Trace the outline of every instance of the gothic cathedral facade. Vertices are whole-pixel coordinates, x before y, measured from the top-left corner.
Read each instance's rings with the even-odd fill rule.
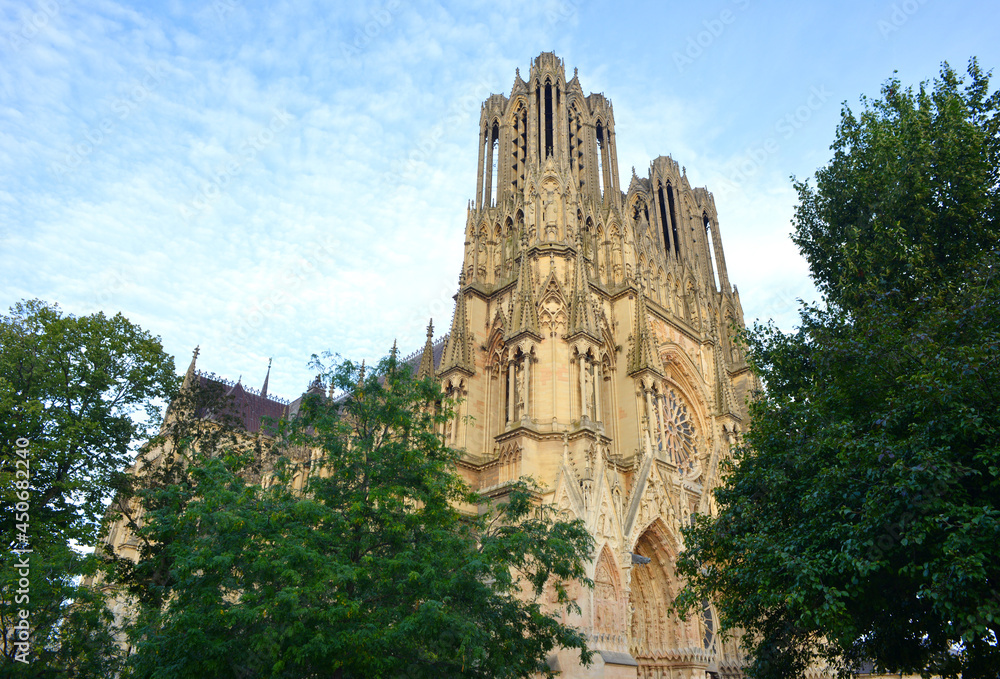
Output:
[[[459,412],[445,432],[448,443],[464,451],[461,469],[468,481],[485,495],[500,496],[508,482],[525,474],[544,485],[548,500],[588,524],[597,543],[591,574],[595,588],[576,592],[581,613],[570,622],[588,631],[600,658],[588,669],[561,655],[552,659],[565,676],[617,676],[689,679],[740,674],[735,644],[719,639],[715,614],[707,603],[701,615],[681,622],[668,608],[680,585],[673,565],[682,546],[681,528],[697,512],[711,512],[720,466],[746,422],[745,398],[754,381],[732,334],[744,324],[739,295],[729,282],[714,198],[707,189],[691,187],[684,171],[670,157],[656,157],[643,179],[633,171],[627,189],[620,188],[612,103],[601,94],[585,95],[576,74],[567,81],[562,60],[545,52],[533,61],[526,81],[517,73],[509,96],[492,94],[481,107],[476,195],[468,210],[463,264],[451,327],[442,347],[432,346],[430,330],[420,365],[422,375],[434,374],[460,403]]]
[[[705,679],[707,672],[718,679],[742,677],[736,642],[722,640],[711,604],[682,622],[669,607],[681,587],[674,564],[683,544],[681,529],[695,513],[711,513],[719,469],[746,423],[746,397],[755,382],[732,335],[744,325],[739,297],[728,278],[714,198],[705,188],[693,188],[675,160],[662,156],[652,161],[645,179],[633,172],[627,190],[620,189],[613,106],[601,93],[585,96],[576,75],[567,82],[563,62],[550,52],[533,60],[527,82],[517,73],[510,96],[494,94],[481,107],[477,193],[468,210],[463,264],[449,333],[435,344],[429,327],[426,346],[411,358],[421,377],[436,377],[460,406],[443,433],[448,444],[463,451],[459,469],[471,486],[486,496],[501,499],[511,481],[528,475],[543,487],[546,500],[587,523],[597,543],[589,573],[595,587],[571,589],[580,611],[563,619],[588,633],[596,661],[585,668],[566,650],[548,660],[564,678]],[[196,371],[193,359],[185,383],[195,379],[223,384],[251,434],[260,430],[260,418],[293,415],[300,401],[289,403],[268,395],[266,378],[260,392]],[[135,559],[139,545],[119,519],[105,538],[111,551]]]

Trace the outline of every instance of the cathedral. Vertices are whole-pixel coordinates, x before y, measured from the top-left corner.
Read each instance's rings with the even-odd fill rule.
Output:
[[[669,156],[655,158],[642,178],[633,169],[626,188],[620,185],[613,107],[604,94],[585,94],[575,71],[568,80],[562,59],[545,52],[533,60],[525,80],[518,70],[509,94],[492,94],[482,105],[478,137],[478,173],[465,227],[464,257],[448,333],[435,343],[430,326],[425,347],[409,358],[419,376],[436,378],[460,406],[444,430],[445,442],[463,452],[459,472],[484,496],[501,499],[512,480],[530,475],[546,490],[545,500],[587,523],[597,543],[589,574],[595,586],[572,591],[581,611],[563,620],[587,632],[596,660],[587,668],[565,650],[548,661],[563,677],[616,677],[676,679],[741,676],[736,641],[721,639],[712,605],[682,621],[669,607],[681,586],[674,565],[683,545],[681,530],[695,513],[711,513],[720,468],[746,423],[746,398],[755,383],[733,334],[745,325],[738,293],[729,281],[715,203],[708,189],[691,187],[683,168]],[[228,391],[247,415],[246,430],[257,431],[260,415],[293,415],[299,402],[286,403],[268,395],[266,383],[259,392],[231,383]],[[128,553],[125,534],[112,531],[109,541],[119,553]],[[187,379],[197,376],[193,361]],[[220,379],[200,374],[202,382]]]
[[[571,622],[587,631],[601,658],[590,668],[573,667],[572,658],[553,658],[565,676],[649,677],[676,679],[740,674],[735,646],[718,638],[715,614],[707,602],[700,617],[681,621],[668,608],[680,585],[673,566],[683,544],[680,529],[695,512],[711,512],[720,462],[728,455],[746,420],[745,400],[754,380],[732,335],[744,322],[738,293],[729,283],[714,197],[706,188],[693,188],[676,160],[661,156],[652,161],[644,178],[633,172],[624,191],[620,185],[613,108],[604,94],[585,94],[576,73],[568,80],[562,60],[548,52],[534,59],[525,80],[518,71],[509,95],[493,94],[481,106],[476,194],[468,209],[463,266],[449,332],[439,348],[429,338],[418,363],[421,376],[434,375],[461,405],[445,434],[448,444],[464,451],[461,469],[468,482],[486,496],[501,496],[507,482],[527,474],[548,488],[548,500],[588,524],[598,545],[591,571],[595,589],[578,593],[581,615]]]

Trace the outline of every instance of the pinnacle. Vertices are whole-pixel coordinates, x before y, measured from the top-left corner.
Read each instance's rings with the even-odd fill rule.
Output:
[[[526,236],[523,235],[519,266],[517,287],[513,296],[513,307],[511,317],[511,329],[507,339],[524,333],[528,333],[540,337],[540,330],[534,288],[528,263]]]
[[[644,294],[640,288],[638,295],[636,307],[635,322],[631,346],[628,355],[628,374],[632,375],[641,371],[649,371],[659,375],[663,375],[663,369],[650,328],[649,317]]]
[[[191,387],[196,373],[196,362],[200,352],[200,344],[193,351],[191,363],[189,365],[182,383],[182,388],[187,388]]]
[[[578,334],[585,334],[599,341],[600,337],[594,313],[594,308],[580,234],[576,235],[577,252],[574,267],[575,271],[574,286],[570,308],[568,337]]]
[[[433,333],[433,319],[431,319],[428,325],[426,339],[419,368],[417,374],[417,378],[421,379],[434,376],[435,372],[434,368],[433,349],[432,341]]]
[[[261,397],[266,398],[268,389],[269,377],[273,358],[269,358],[268,366],[267,371],[264,382],[260,392]]]
[[[464,286],[464,269],[459,280],[459,289],[450,333],[444,349],[440,371],[442,373],[454,369],[458,369],[469,374],[474,374],[475,369],[470,350],[470,335],[468,327]],[[425,344],[425,353],[427,350],[427,344]]]

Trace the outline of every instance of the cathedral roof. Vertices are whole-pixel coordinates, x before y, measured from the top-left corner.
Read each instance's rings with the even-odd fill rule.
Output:
[[[224,415],[235,419],[238,426],[251,433],[260,431],[263,418],[271,418],[276,421],[286,415],[289,403],[285,401],[243,386],[239,379],[235,384],[214,374],[196,371],[194,377],[202,388],[221,388],[231,404],[229,409]],[[198,412],[198,416],[210,419],[222,419],[223,413],[207,412]]]
[[[431,341],[432,363],[431,369],[436,371],[441,364],[442,358],[450,333]],[[424,349],[415,352],[402,359],[402,362],[410,367],[414,375],[421,376],[426,348],[426,344]],[[431,373],[432,378],[435,373]]]

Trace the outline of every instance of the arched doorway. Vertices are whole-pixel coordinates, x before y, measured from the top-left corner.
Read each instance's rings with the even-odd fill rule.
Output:
[[[631,602],[630,651],[639,664],[639,679],[666,676],[662,671],[668,668],[675,671],[668,676],[703,676],[714,655],[714,630],[706,636],[702,617],[693,614],[684,622],[669,608],[680,589],[674,566],[679,546],[661,519],[657,519],[641,534],[632,552],[648,559],[648,563],[636,564],[632,567],[630,593]],[[680,675],[676,674],[677,670],[685,670]]]

